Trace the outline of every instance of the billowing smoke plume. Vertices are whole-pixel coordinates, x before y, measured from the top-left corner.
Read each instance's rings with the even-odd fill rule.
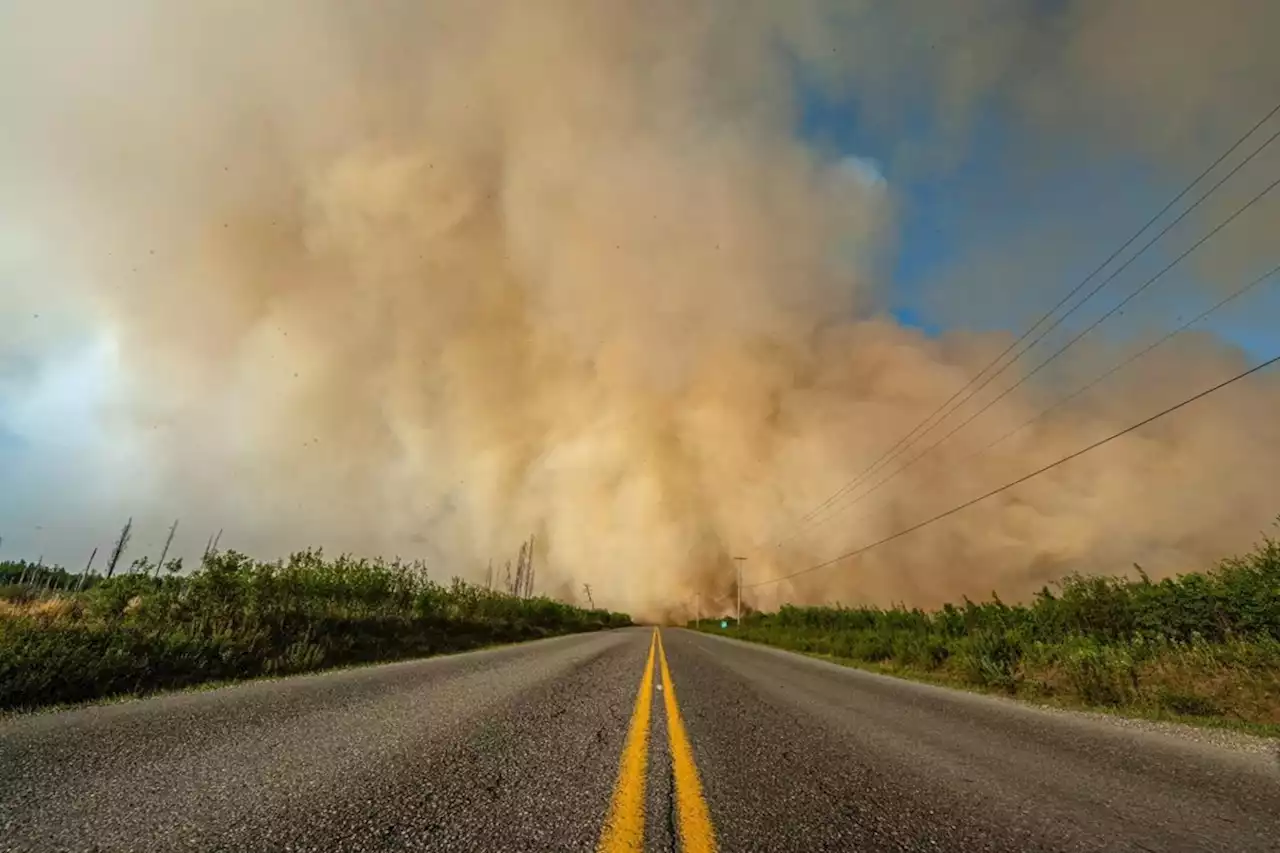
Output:
[[[903,168],[943,171],[979,101],[996,99],[1036,133],[1180,163],[1210,149],[1206,134],[1276,92],[1275,54],[1225,42],[1275,31],[1276,4],[1133,3],[1174,29],[1217,8],[1212,52],[1177,52],[1176,79],[1130,74],[1111,41],[1138,29],[1110,4],[1072,3],[1045,21],[994,0],[977,17],[979,46],[941,47],[930,64],[902,67],[885,30],[909,38],[964,29],[931,9],[914,30],[878,4],[696,2],[143,3],[11,5],[3,15],[5,225],[38,241],[42,276],[6,270],[4,309],[17,328],[0,351],[11,367],[47,348],[58,324],[101,332],[99,361],[116,365],[95,409],[95,469],[23,470],[22,493],[40,505],[41,479],[63,505],[102,515],[197,516],[240,549],[269,555],[311,543],[368,553],[428,554],[439,571],[479,579],[534,532],[541,590],[571,596],[588,581],[598,602],[650,616],[730,600],[733,556],[748,556],[748,582],[793,570],[884,535],[1050,461],[1240,369],[1245,356],[1208,336],[1183,336],[1094,394],[974,459],[974,453],[1128,350],[1107,342],[1013,395],[868,500],[776,548],[798,520],[928,414],[1010,341],[998,333],[927,337],[880,312],[879,269],[895,241],[895,190],[849,157],[828,155],[796,135],[796,77],[862,98],[870,121],[892,133],[898,100],[926,93],[947,125],[936,149],[903,151]],[[987,503],[848,563],[746,594],[748,603],[866,599],[931,604],[963,593],[1021,595],[1070,570],[1121,570],[1136,559],[1154,574],[1185,570],[1250,541],[1280,506],[1280,385],[1263,376]]]

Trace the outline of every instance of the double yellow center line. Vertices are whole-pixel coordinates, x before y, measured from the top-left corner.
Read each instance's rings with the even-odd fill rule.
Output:
[[[655,627],[622,755],[620,769],[608,817],[597,848],[600,853],[618,853],[622,851],[643,851],[645,816],[644,812],[650,720],[654,682],[655,651],[659,662],[674,780],[678,832],[681,850],[685,853],[716,853],[716,842],[707,804],[703,794],[691,746],[679,711],[676,695],[659,632]]]

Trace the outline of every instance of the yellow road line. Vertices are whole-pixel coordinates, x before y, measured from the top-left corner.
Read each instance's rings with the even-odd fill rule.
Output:
[[[715,853],[717,847],[708,807],[703,794],[690,742],[679,711],[673,684],[659,632],[658,649],[670,747],[673,766],[681,853]]]
[[[643,851],[646,769],[653,686],[654,652],[658,634],[656,628],[652,637],[644,670],[622,755],[620,768],[609,813],[597,847],[598,853],[621,853],[625,851]]]

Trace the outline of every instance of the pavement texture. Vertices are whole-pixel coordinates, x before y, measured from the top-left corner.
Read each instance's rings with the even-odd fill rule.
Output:
[[[1275,752],[1226,749],[1197,739],[1122,726],[1090,716],[1048,712],[1019,703],[893,679],[765,647],[691,632],[664,630],[667,654],[723,851],[1280,851],[1280,763]]]
[[[605,821],[626,799],[620,768],[650,647],[669,664],[670,683],[654,674],[640,821],[644,850],[799,851],[953,850],[958,851],[1280,851],[1280,761],[1268,743],[1252,751],[1213,741],[894,680],[755,645],[669,628],[654,645],[653,629],[639,628],[547,640],[492,650],[0,720],[0,851],[447,851],[589,851],[597,849]],[[703,813],[702,832],[688,828],[694,812]]]

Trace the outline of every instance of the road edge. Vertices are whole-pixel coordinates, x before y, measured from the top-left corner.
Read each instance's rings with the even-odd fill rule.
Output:
[[[828,666],[923,689],[941,691],[988,701],[1009,707],[1038,711],[1068,719],[1090,720],[1121,729],[1137,729],[1242,753],[1270,753],[1280,761],[1280,725],[1242,724],[1232,720],[1213,718],[1180,719],[1141,714],[1139,709],[1103,709],[1095,707],[1055,703],[964,685],[882,669],[866,662],[794,650],[762,641],[741,638],[718,632],[678,626],[671,627],[683,631]]]

